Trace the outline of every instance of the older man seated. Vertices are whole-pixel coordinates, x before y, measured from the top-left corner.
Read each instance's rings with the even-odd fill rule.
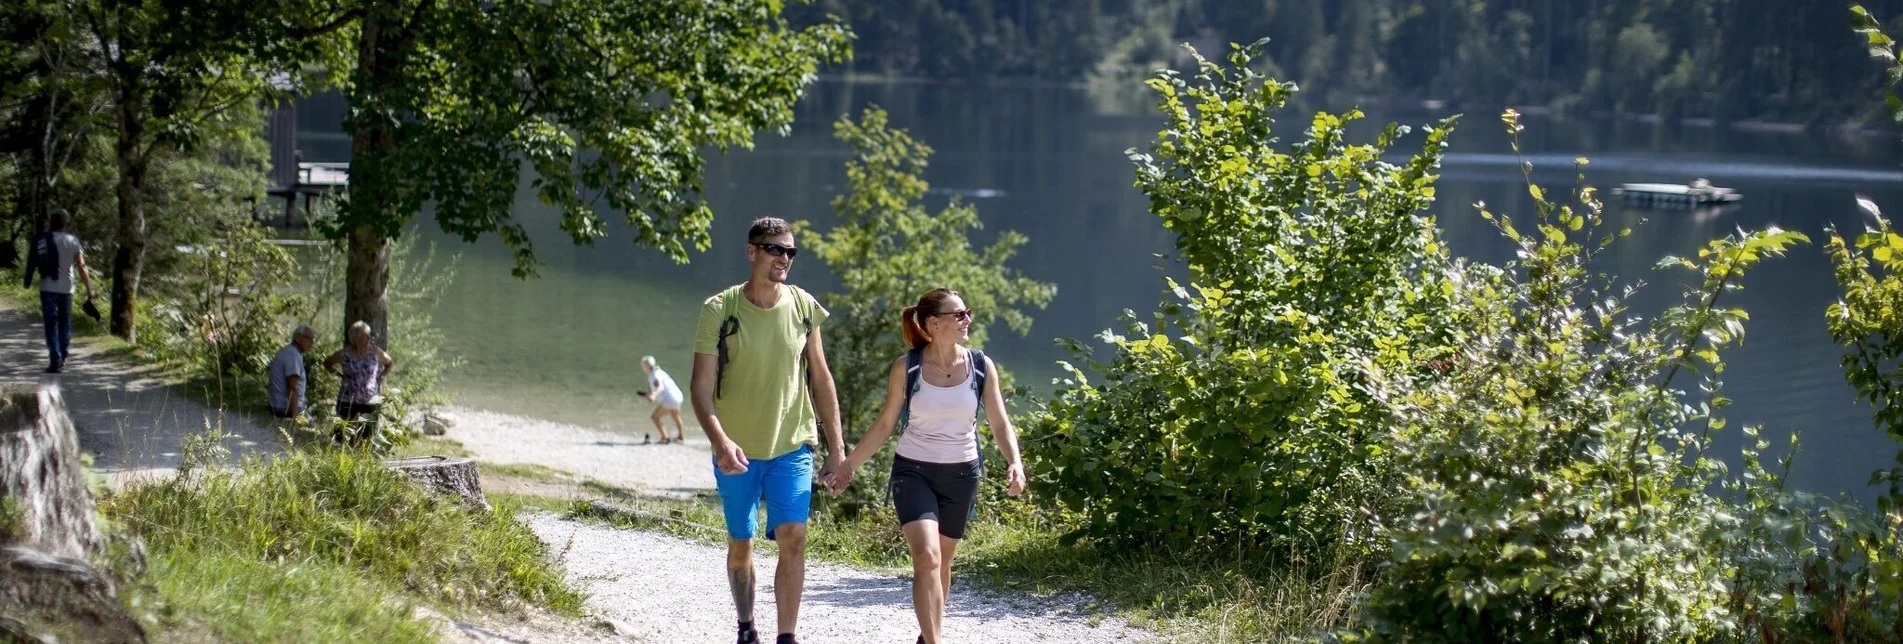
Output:
[[[290,342],[276,354],[269,366],[267,388],[272,414],[279,418],[296,418],[307,413],[306,394],[308,380],[304,354],[314,348],[315,334],[312,328],[306,325],[300,325],[293,331]]]

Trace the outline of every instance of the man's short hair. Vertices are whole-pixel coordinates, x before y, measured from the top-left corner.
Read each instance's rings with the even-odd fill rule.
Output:
[[[792,230],[786,221],[780,218],[768,216],[759,218],[752,223],[749,233],[749,242],[757,242],[764,238],[781,235],[791,234]]]
[[[314,329],[307,325],[298,325],[293,331],[291,335],[291,340],[295,341],[300,338],[307,337],[315,338]]]
[[[70,214],[64,209],[52,211],[49,222],[51,231],[65,231],[70,224]]]

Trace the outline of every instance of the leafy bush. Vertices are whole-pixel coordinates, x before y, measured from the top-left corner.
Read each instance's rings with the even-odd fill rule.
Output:
[[[1135,545],[1256,543],[1261,538],[1323,547],[1347,536],[1368,547],[1367,508],[1380,506],[1394,484],[1385,443],[1389,419],[1377,385],[1383,379],[1423,374],[1452,339],[1451,283],[1444,246],[1424,208],[1432,202],[1437,168],[1452,120],[1431,129],[1421,152],[1399,167],[1380,160],[1406,129],[1391,125],[1373,144],[1349,144],[1344,127],[1361,114],[1316,114],[1303,140],[1283,151],[1272,130],[1274,116],[1296,89],[1250,70],[1259,44],[1235,48],[1227,68],[1198,56],[1193,83],[1166,69],[1150,82],[1167,122],[1148,154],[1131,151],[1138,182],[1164,226],[1175,233],[1191,285],[1168,284],[1174,297],[1161,304],[1153,327],[1125,313],[1126,335],[1102,334],[1113,354],[1108,362],[1094,362],[1078,342],[1071,349],[1086,368],[1073,367],[1063,389],[1028,423],[1026,452],[1048,498],[1084,522],[1076,535]]]
[[[151,332],[141,340],[158,358],[183,366],[194,379],[215,383],[221,401],[228,392],[233,399],[248,400],[260,398],[269,361],[290,335],[284,321],[300,319],[311,309],[308,301],[291,292],[298,277],[298,263],[285,248],[271,243],[269,230],[241,215],[205,227],[175,232],[178,249],[146,283],[147,294],[153,296],[144,311],[143,327]]]
[[[834,315],[825,332],[828,362],[834,373],[849,447],[872,422],[883,407],[890,365],[908,349],[900,335],[900,312],[925,292],[940,285],[958,290],[975,315],[968,346],[982,347],[990,326],[1000,322],[1023,335],[1033,322],[1025,309],[1045,306],[1056,293],[1055,286],[1025,276],[1005,265],[1028,239],[1014,231],[1003,231],[989,248],[973,248],[969,233],[983,226],[974,207],[957,200],[933,214],[920,202],[930,185],[921,178],[932,150],[902,129],[889,128],[884,109],[866,108],[858,122],[843,118],[835,124],[836,137],[854,150],[846,165],[848,190],[832,202],[841,223],[805,243],[842,279],[843,291],[820,296]],[[863,484],[851,487],[844,507],[857,507],[880,497],[883,487]],[[889,449],[872,461],[868,471],[882,474],[889,466]],[[1009,375],[999,370],[1000,384],[1009,392]],[[1010,356],[996,356],[998,363],[1008,362]]]
[[[1384,514],[1379,533],[1393,553],[1363,608],[1366,632],[1377,641],[1695,641],[1734,631],[1731,554],[1755,535],[1723,500],[1706,492],[1725,482],[1723,465],[1705,453],[1712,434],[1725,426],[1719,350],[1742,339],[1745,312],[1717,306],[1721,294],[1737,290],[1743,272],[1805,240],[1804,235],[1774,229],[1712,241],[1693,258],[1665,258],[1660,268],[1687,270],[1692,276],[1683,301],[1644,326],[1628,301],[1633,292],[1587,270],[1595,255],[1629,232],[1605,230],[1599,203],[1582,176],[1566,199],[1578,205],[1549,201],[1540,187],[1527,181],[1537,210],[1535,234],[1522,233],[1507,217],[1481,211],[1518,249],[1518,260],[1502,268],[1466,266],[1453,291],[1467,321],[1447,378],[1394,383],[1395,450],[1404,478],[1401,513]],[[1680,372],[1702,374],[1701,399],[1693,405],[1673,381]],[[1516,138],[1521,127],[1511,109],[1503,118]],[[1769,560],[1789,559],[1773,547]]]

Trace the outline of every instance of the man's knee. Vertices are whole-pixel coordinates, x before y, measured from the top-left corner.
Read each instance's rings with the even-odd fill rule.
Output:
[[[807,525],[799,523],[787,523],[776,527],[774,531],[775,542],[778,546],[781,556],[803,556],[807,539]]]
[[[751,540],[729,539],[727,563],[729,568],[740,568],[750,566],[752,557]]]

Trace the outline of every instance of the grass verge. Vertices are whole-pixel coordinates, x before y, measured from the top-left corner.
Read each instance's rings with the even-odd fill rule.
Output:
[[[168,641],[290,642],[433,642],[437,638],[428,625],[411,619],[413,598],[389,585],[360,578],[356,570],[335,562],[307,560],[295,565],[257,561],[232,552],[201,549],[172,549],[155,556],[148,572],[164,605]]]
[[[582,597],[565,584],[537,538],[513,517],[522,506],[507,498],[492,499],[493,512],[475,512],[412,485],[403,474],[386,469],[375,456],[348,450],[298,451],[270,460],[252,458],[239,469],[213,469],[108,495],[100,508],[111,521],[140,535],[156,555],[148,581],[157,588],[165,630],[216,633],[224,641],[428,641],[429,627],[411,621],[410,608],[425,602],[454,614],[473,609],[509,610],[528,603],[571,617],[580,615]]]

